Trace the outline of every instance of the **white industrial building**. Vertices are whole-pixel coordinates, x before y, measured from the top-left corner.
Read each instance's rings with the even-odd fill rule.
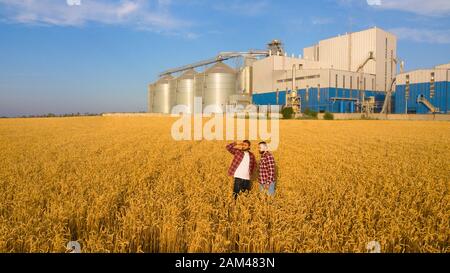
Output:
[[[222,52],[216,58],[169,70],[160,74],[161,79],[149,87],[149,112],[169,113],[172,106],[182,103],[191,107],[194,96],[202,96],[204,105],[215,105],[223,110],[225,105],[236,102],[236,97],[241,102],[252,103],[256,105],[276,105],[291,106],[301,110],[310,109],[318,111],[342,112],[381,111],[387,94],[392,91],[393,81],[397,73],[397,41],[396,36],[379,28],[373,28],[358,32],[349,33],[321,41],[303,50],[303,57],[288,56],[279,40],[275,40],[270,43],[267,50],[240,52]],[[243,66],[235,70],[222,62],[234,58],[244,58]],[[187,81],[184,74],[176,76],[187,71],[196,74]],[[193,69],[205,67],[204,72],[197,73]]]
[[[395,104],[395,113],[400,114],[416,114],[439,113],[449,113],[450,103],[450,95],[449,91],[450,83],[450,63],[446,64],[440,65],[430,69],[421,69],[407,72],[397,75],[396,86],[396,90],[394,98]]]

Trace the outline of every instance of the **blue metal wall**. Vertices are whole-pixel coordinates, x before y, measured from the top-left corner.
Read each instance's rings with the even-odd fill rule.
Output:
[[[435,82],[435,93],[433,98],[431,98],[430,93],[430,83],[426,83],[410,84],[409,98],[406,100],[405,94],[406,90],[406,85],[397,85],[395,95],[395,114],[401,114],[409,113],[426,114],[430,112],[427,107],[421,103],[417,103],[418,96],[423,95],[430,103],[439,108],[440,113],[449,113],[450,99],[449,89],[450,87],[450,82],[444,82]]]
[[[332,100],[332,98],[350,98],[359,99],[359,91],[339,88],[320,88],[320,97],[318,94],[318,88],[309,88],[308,97],[305,89],[298,90],[298,94],[301,98],[302,110],[308,109],[320,112],[327,111],[335,113],[352,113],[356,112],[356,107],[355,102],[357,101]],[[253,103],[257,105],[276,105],[276,92],[268,92],[270,93],[256,94],[253,95]],[[381,111],[381,108],[385,99],[385,92],[364,91],[366,99],[367,98],[374,95],[377,106],[375,110],[377,112]],[[279,105],[285,105],[286,97],[286,91],[279,91]]]
[[[260,105],[285,105],[286,103],[286,92],[284,91],[279,91],[278,94],[278,104],[277,101],[277,92],[273,92],[257,94],[253,94],[252,99],[253,97],[253,104]]]

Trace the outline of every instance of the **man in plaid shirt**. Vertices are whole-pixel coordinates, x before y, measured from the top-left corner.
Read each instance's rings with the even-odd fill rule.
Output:
[[[259,166],[259,178],[258,178],[260,185],[260,191],[267,191],[269,195],[273,196],[275,193],[276,176],[275,171],[275,161],[273,155],[269,152],[267,144],[264,142],[259,142],[259,151],[261,155],[261,158]]]
[[[230,144],[225,147],[234,157],[230,167],[228,171],[228,175],[234,177],[234,187],[233,191],[235,199],[241,191],[246,191],[251,189],[250,179],[256,168],[256,160],[254,154],[250,150],[250,141],[246,140],[238,145],[236,142]]]

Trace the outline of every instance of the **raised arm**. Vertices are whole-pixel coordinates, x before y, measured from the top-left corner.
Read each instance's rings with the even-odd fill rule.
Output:
[[[235,148],[234,148],[237,144],[238,143],[234,142],[229,144],[226,146],[227,152],[228,150],[231,154],[235,155],[238,150]]]

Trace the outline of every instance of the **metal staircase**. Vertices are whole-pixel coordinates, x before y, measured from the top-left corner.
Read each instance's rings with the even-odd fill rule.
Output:
[[[433,105],[426,99],[424,95],[419,95],[417,99],[417,103],[421,103],[425,105],[430,111],[432,113],[437,113],[439,112],[439,108],[438,108]]]

